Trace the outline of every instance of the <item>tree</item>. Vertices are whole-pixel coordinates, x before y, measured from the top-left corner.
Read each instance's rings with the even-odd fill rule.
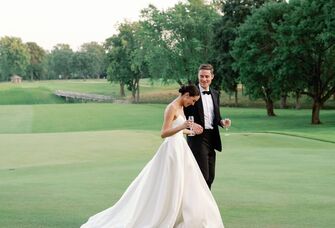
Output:
[[[107,71],[107,75],[108,81],[112,82],[111,83],[115,82],[119,83],[120,87],[120,96],[124,97],[125,95],[125,88],[124,88],[127,81],[127,75],[131,74],[130,64],[128,62],[126,54],[122,47],[122,41],[119,35],[113,35],[113,36],[107,39],[105,44],[107,51],[107,60],[108,64]]]
[[[73,56],[74,54],[72,50],[68,44],[57,44],[48,56],[48,68],[51,78],[56,78],[69,79],[74,70],[73,63]]]
[[[264,4],[265,0],[220,0],[222,16],[221,19],[217,22],[215,32],[215,37],[213,40],[213,54],[212,61],[214,62],[215,74],[216,80],[213,82],[217,83],[217,87],[221,88],[222,87],[226,92],[235,94],[235,105],[239,104],[238,103],[238,93],[239,73],[233,69],[232,65],[235,59],[231,55],[232,45],[237,36],[237,30],[239,25],[243,23],[248,15],[250,15],[252,10],[259,7]]]
[[[35,42],[28,42],[26,43],[30,57],[30,63],[27,68],[27,77],[29,77],[31,81],[36,80],[42,79],[45,72],[43,62],[46,56],[46,53],[44,49],[36,44]]]
[[[171,56],[169,51],[168,44],[162,39],[162,35],[164,32],[164,24],[166,19],[164,13],[160,11],[153,5],[149,5],[148,7],[142,10],[141,15],[141,20],[139,21],[140,27],[139,25],[138,37],[141,41],[141,51],[148,66],[150,78],[158,78],[163,79],[164,82],[168,82],[170,79],[175,80],[170,76],[174,75],[173,68],[167,65],[172,61],[170,60]]]
[[[143,10],[142,17],[143,23],[147,22],[145,25],[149,35],[154,38],[148,37],[147,40],[153,40],[151,47],[148,53],[148,60],[150,75],[155,77],[162,78],[166,81],[173,79],[181,84],[184,81],[193,81],[196,79],[197,69],[201,63],[205,63],[209,62],[212,50],[211,45],[213,36],[214,24],[219,18],[217,11],[213,5],[206,4],[201,0],[191,0],[186,3],[179,3],[163,12],[159,12],[156,8],[151,6],[147,9]]]
[[[278,79],[278,70],[282,64],[278,60],[279,57],[276,51],[278,47],[277,34],[277,28],[282,22],[284,13],[290,10],[287,3],[283,2],[284,3],[269,3],[254,11],[252,15],[239,27],[239,33],[238,38],[234,41],[232,54],[236,61],[233,65],[240,73],[240,78],[246,89],[246,93],[250,95],[253,98],[261,98],[266,102],[267,116],[275,116],[274,109],[274,101],[278,99],[281,91],[288,85],[288,81]]]
[[[11,37],[5,36],[0,39],[0,81],[7,81],[13,74],[17,74],[25,78],[26,76],[25,72],[29,64],[30,58],[29,52],[27,46],[23,43],[21,39],[16,37]]]
[[[299,92],[312,98],[313,102],[311,124],[320,124],[320,110],[325,102],[334,94],[335,90],[335,16],[333,12],[335,12],[335,2],[324,0],[308,0],[302,1],[294,0],[290,0],[289,4],[294,9],[285,15],[285,19],[279,30],[280,52],[283,57],[281,70],[291,77],[288,80],[301,82],[296,87]]]
[[[84,79],[89,78],[91,77],[90,64],[92,59],[90,58],[88,54],[84,52],[78,51],[79,52],[74,52],[72,57],[73,75],[70,77],[79,79],[80,78]]]
[[[86,61],[85,66],[80,70],[85,70],[87,75],[92,78],[98,78],[102,75],[106,73],[106,55],[104,47],[96,42],[92,42],[88,43],[84,43],[78,52]]]
[[[131,22],[126,22],[119,25],[119,33],[110,38],[106,41],[107,52],[109,64],[107,72],[108,76],[108,80],[112,82],[120,82],[120,89],[122,95],[124,85],[126,85],[128,90],[132,92],[133,101],[137,103],[139,102],[139,83],[141,78],[145,77],[148,73],[147,65],[144,59],[142,49],[143,46],[139,36],[139,23],[137,22],[129,23]]]

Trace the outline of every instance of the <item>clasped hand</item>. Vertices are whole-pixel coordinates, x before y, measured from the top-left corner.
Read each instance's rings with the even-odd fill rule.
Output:
[[[187,120],[186,120],[184,124],[185,128],[186,128],[192,129],[193,132],[198,135],[198,134],[202,134],[203,132],[203,127],[200,125],[191,121]]]

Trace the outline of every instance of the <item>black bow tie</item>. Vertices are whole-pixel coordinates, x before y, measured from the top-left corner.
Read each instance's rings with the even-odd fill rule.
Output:
[[[209,91],[202,91],[202,94],[206,95],[210,95],[212,93]]]

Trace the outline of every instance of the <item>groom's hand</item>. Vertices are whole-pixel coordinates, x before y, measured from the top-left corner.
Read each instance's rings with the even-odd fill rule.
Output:
[[[196,135],[201,134],[202,134],[203,130],[202,126],[196,123],[193,123],[193,127],[192,127],[194,132],[196,133],[194,134],[198,134]]]

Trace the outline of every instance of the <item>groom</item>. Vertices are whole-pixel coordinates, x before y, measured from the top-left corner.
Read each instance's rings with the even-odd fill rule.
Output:
[[[194,125],[193,129],[197,135],[193,136],[188,136],[187,139],[189,145],[200,168],[209,188],[211,188],[215,175],[215,169],[216,155],[215,150],[221,151],[222,149],[221,140],[218,127],[224,127],[225,124],[220,115],[219,102],[219,92],[209,88],[214,77],[212,64],[201,64],[198,70],[198,76],[200,95],[201,93],[200,99],[192,106],[186,107],[184,110],[186,117],[194,116]]]

